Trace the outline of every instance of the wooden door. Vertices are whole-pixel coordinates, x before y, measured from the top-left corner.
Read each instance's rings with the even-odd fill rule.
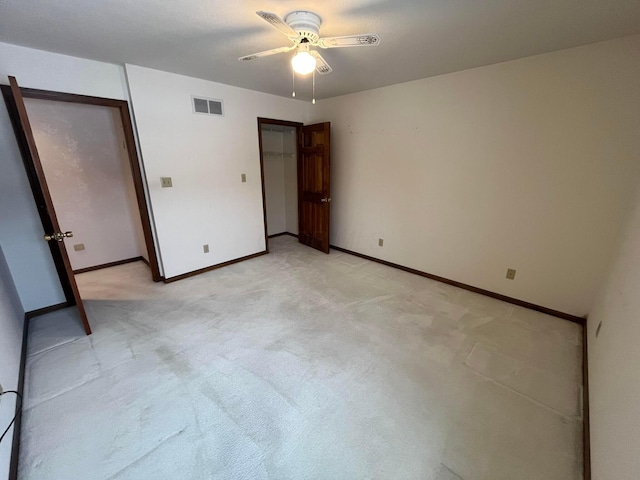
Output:
[[[299,242],[329,254],[330,194],[330,122],[302,127],[299,140],[298,170],[299,192]]]
[[[86,333],[91,335],[91,330],[73,273],[64,242],[65,237],[72,236],[71,232],[64,233],[59,225],[42,166],[29,120],[23,97],[16,79],[10,76],[10,91],[7,100],[11,118],[28,174],[34,190],[36,201],[45,232],[45,238],[41,241],[48,241],[52,250],[59,254],[53,257],[61,258],[63,267],[67,277],[68,283],[63,281],[63,287],[68,300],[75,302]]]

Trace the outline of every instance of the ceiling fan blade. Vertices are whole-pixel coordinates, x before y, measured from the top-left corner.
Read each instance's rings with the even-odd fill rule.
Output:
[[[322,38],[318,41],[318,45],[322,48],[335,48],[350,47],[371,46],[375,46],[379,45],[381,40],[379,36],[375,34],[365,34],[361,35],[353,35],[337,37],[330,37]]]
[[[308,52],[316,59],[316,71],[320,74],[327,74],[332,72],[333,70],[323,57],[321,56],[319,52],[315,51]]]
[[[284,20],[277,15],[273,13],[264,11],[257,11],[256,14],[280,31],[282,33],[291,39],[297,38],[300,35],[288,25],[286,24]]]
[[[295,48],[295,45],[290,47],[282,47],[261,52],[245,56],[238,59],[240,61],[247,61],[269,56],[276,54],[283,53],[287,52]]]

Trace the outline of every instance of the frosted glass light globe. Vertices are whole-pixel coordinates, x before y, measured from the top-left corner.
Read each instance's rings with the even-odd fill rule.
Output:
[[[298,53],[293,57],[292,62],[293,70],[297,73],[301,75],[306,75],[310,73],[315,69],[316,65],[316,60],[309,52],[303,51]]]

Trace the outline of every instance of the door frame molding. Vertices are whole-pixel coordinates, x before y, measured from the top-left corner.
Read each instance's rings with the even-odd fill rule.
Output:
[[[266,249],[266,253],[269,253],[269,240],[267,220],[266,195],[264,168],[264,160],[262,136],[262,125],[274,125],[292,127],[296,128],[296,154],[299,161],[300,155],[300,149],[299,140],[304,123],[259,117],[257,118],[258,126],[259,152],[260,160],[262,196],[263,210],[264,232]],[[298,190],[299,190],[300,172],[297,170],[298,186]],[[299,191],[298,192],[298,211],[300,208],[300,202]]]
[[[23,98],[37,99],[116,108],[120,114],[134,186],[140,218],[153,281],[158,282],[162,280],[159,269],[158,257],[155,244],[148,204],[145,193],[145,186],[138,154],[131,117],[131,112],[127,101],[114,99],[19,87]],[[75,303],[71,291],[70,280],[64,267],[60,251],[51,248],[52,255],[65,296],[68,302]],[[33,165],[28,165],[22,154],[26,171],[35,201],[42,197],[43,193],[33,170]],[[17,114],[15,105],[7,101],[10,90],[9,85],[0,85],[9,115],[12,119]],[[40,217],[45,229],[44,220]],[[23,146],[19,145],[22,151]]]

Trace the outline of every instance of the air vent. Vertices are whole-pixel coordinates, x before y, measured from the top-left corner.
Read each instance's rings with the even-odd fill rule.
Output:
[[[192,102],[193,112],[197,114],[204,114],[218,116],[224,116],[223,104],[222,100],[199,97],[192,97]]]

